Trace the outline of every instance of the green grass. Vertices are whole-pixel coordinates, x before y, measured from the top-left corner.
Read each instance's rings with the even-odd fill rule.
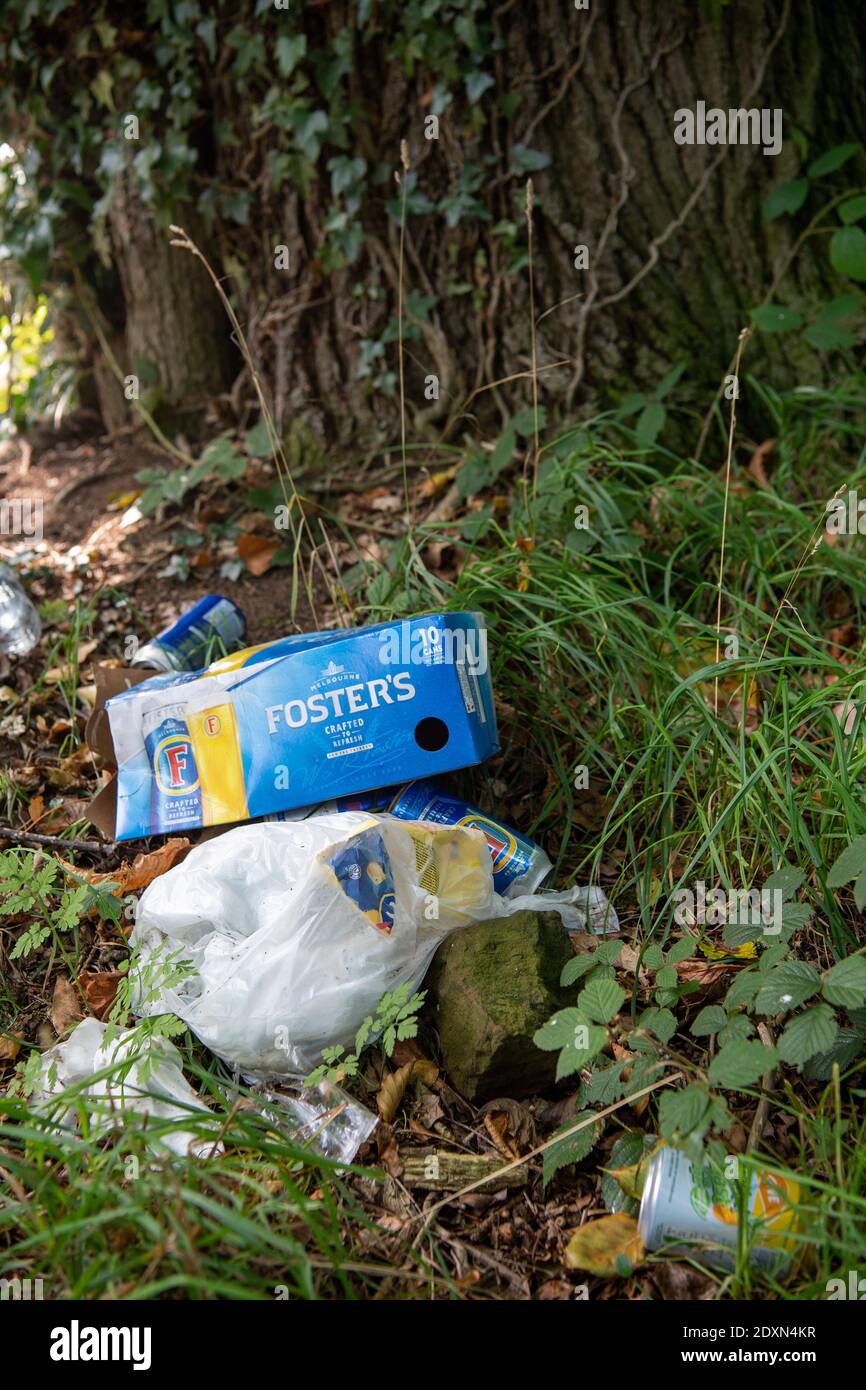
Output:
[[[825,915],[830,940],[840,949],[852,939],[850,922],[824,885],[827,867],[866,822],[859,785],[866,761],[863,717],[851,737],[844,737],[832,708],[845,698],[863,699],[866,665],[860,642],[846,665],[831,650],[831,630],[845,622],[861,629],[866,613],[866,538],[852,537],[814,551],[827,500],[843,480],[855,487],[866,479],[866,381],[834,392],[772,397],[779,435],[771,492],[761,490],[736,467],[729,508],[721,635],[737,634],[741,660],[715,662],[715,602],[724,489],[723,475],[685,461],[634,452],[603,418],[547,446],[535,515],[524,519],[518,503],[508,526],[490,521],[484,538],[471,544],[457,583],[449,586],[422,565],[423,531],[396,564],[392,590],[371,616],[423,610],[436,595],[450,608],[479,607],[489,616],[494,685],[501,704],[520,713],[504,719],[501,763],[476,778],[481,790],[495,776],[532,795],[535,831],[553,848],[564,875],[586,876],[617,852],[623,860],[615,885],[618,901],[644,932],[661,929],[677,883],[702,876],[746,885],[784,859],[810,869],[815,906]],[[612,803],[600,835],[575,829],[573,770],[584,764]],[[748,692],[756,681],[760,699],[757,729],[748,733],[725,713],[726,695]],[[570,521],[579,502],[590,507],[590,532],[575,533]],[[716,675],[723,684],[719,719],[711,708]],[[530,534],[536,542],[530,554],[513,542]],[[654,902],[653,879],[665,890]]]
[[[150,1120],[147,1133],[151,1140],[182,1129],[224,1150],[184,1161],[146,1141],[142,1125],[130,1120],[109,1139],[88,1132],[88,1110],[79,1104],[79,1131],[63,1131],[22,1100],[0,1100],[0,1166],[4,1171],[0,1202],[0,1277],[43,1278],[45,1298],[70,1299],[185,1297],[194,1299],[353,1298],[362,1294],[373,1273],[351,1253],[346,1232],[362,1230],[367,1220],[334,1165],[277,1131],[259,1111],[246,1107],[250,1093],[227,1084],[216,1062],[207,1070],[187,1055],[184,1066],[212,1107],[207,1113],[191,1109],[180,1120]]]
[[[402,549],[389,590],[379,583],[373,617],[429,609],[433,592],[449,608],[480,608],[488,615],[494,686],[504,711],[502,759],[465,780],[480,804],[497,809],[496,780],[507,784],[507,804],[524,808],[522,826],[541,838],[557,865],[559,882],[600,880],[611,894],[626,932],[664,942],[672,927],[676,890],[699,881],[738,888],[756,887],[786,862],[807,871],[802,897],[816,913],[796,953],[825,967],[866,941],[851,895],[827,888],[828,870],[848,842],[865,831],[866,726],[862,708],[850,736],[844,734],[833,706],[866,693],[866,536],[820,543],[827,501],[842,484],[866,494],[866,379],[861,377],[828,391],[771,392],[750,381],[773,418],[777,444],[769,462],[770,488],[763,488],[745,471],[755,443],[736,451],[728,509],[721,615],[722,639],[736,633],[740,659],[715,661],[719,553],[725,500],[722,433],[715,470],[657,451],[641,452],[611,419],[600,416],[545,446],[537,494],[528,516],[517,500],[507,522],[481,512],[482,532],[467,529],[467,553],[456,584],[444,583],[423,564],[424,547],[436,533],[420,530]],[[861,1057],[847,1074],[837,1115],[826,1116],[834,1090],[798,1078],[787,1104],[796,1122],[809,1196],[803,1240],[810,1252],[779,1294],[812,1297],[840,1267],[866,1266],[865,1134],[851,1091],[866,1061]],[[581,765],[605,799],[593,825],[577,816],[587,795],[572,784]],[[743,1262],[724,1288],[743,1293],[767,1283]],[[857,634],[843,658],[833,648],[833,630],[849,623]],[[573,519],[580,503],[589,507],[589,530],[575,533]],[[720,682],[719,716],[714,711],[715,679]],[[740,715],[750,703],[755,707],[747,727]],[[828,1124],[835,1139],[825,1154]]]

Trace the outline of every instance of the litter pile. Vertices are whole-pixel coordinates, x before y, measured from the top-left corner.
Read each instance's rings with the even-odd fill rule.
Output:
[[[430,614],[397,624],[300,634],[236,651],[247,630],[242,612],[220,595],[210,595],[138,652],[135,666],[97,668],[97,699],[86,737],[112,774],[88,812],[102,831],[121,840],[154,834],[201,831],[200,844],[146,889],[136,908],[133,998],[139,1016],[174,1012],[211,1051],[251,1084],[300,1084],[330,1046],[347,1045],[387,991],[418,986],[443,938],[467,926],[531,909],[559,911],[567,930],[616,931],[617,920],[599,888],[542,891],[553,870],[545,852],[525,836],[449,793],[434,778],[481,762],[499,750],[484,615],[477,613]],[[59,1073],[79,1082],[107,1060],[83,1024],[59,1053]],[[166,1047],[149,1067],[150,1084],[171,1100],[195,1098]],[[295,1129],[327,1113],[330,1100],[306,1096],[294,1117]],[[114,1099],[140,1107],[134,1075]],[[351,1133],[359,1144],[373,1125],[355,1116]],[[271,1104],[293,1103],[271,1091]]]

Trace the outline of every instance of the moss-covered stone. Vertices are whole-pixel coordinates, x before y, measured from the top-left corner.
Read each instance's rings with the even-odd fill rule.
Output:
[[[427,980],[432,1017],[438,1029],[446,1071],[452,1084],[468,1099],[479,1102],[499,1096],[523,1096],[546,1089],[554,1080],[555,1054],[542,1052],[533,1042],[534,1032],[559,1008],[571,1001],[559,984],[562,968],[574,953],[558,914],[524,911],[507,918],[475,924],[452,934],[439,948]]]

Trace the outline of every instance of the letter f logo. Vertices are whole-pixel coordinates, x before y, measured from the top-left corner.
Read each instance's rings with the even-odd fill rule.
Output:
[[[166,749],[166,758],[169,766],[170,776],[169,786],[173,788],[183,787],[183,773],[187,765],[187,745],[183,744]]]

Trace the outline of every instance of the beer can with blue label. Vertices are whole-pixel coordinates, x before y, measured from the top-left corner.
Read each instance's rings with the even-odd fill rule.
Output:
[[[211,662],[242,647],[246,636],[246,622],[243,612],[231,600],[219,595],[207,595],[138,651],[132,664],[166,672],[201,670]]]
[[[535,892],[552,874],[552,864],[542,848],[530,839],[479,809],[444,791],[431,781],[417,781],[406,786],[399,792],[391,808],[391,814],[401,819],[423,821],[429,823],[477,828],[485,835],[491,853],[494,887],[499,894],[506,897]]]
[[[143,721],[144,743],[152,767],[150,833],[166,833],[202,825],[202,795],[196,759],[189,729],[182,705],[165,705],[145,715]]]

